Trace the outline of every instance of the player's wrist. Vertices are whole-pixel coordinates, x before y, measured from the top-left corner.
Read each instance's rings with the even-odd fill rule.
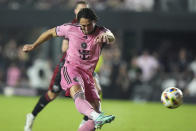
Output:
[[[38,43],[34,43],[33,45],[32,43],[32,48],[34,49],[40,44]]]

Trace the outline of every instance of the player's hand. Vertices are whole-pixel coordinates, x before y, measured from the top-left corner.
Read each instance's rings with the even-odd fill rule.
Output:
[[[34,48],[33,44],[26,44],[27,45],[24,45],[22,50],[24,51],[22,52],[29,52],[33,50]]]
[[[107,35],[108,34],[103,33],[101,34],[98,36],[97,35],[96,42],[96,43],[100,44],[101,43],[109,43],[109,39]]]

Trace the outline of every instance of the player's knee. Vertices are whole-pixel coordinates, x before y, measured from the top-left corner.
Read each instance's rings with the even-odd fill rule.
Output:
[[[58,93],[55,93],[51,91],[48,91],[48,96],[50,100],[54,100],[58,95]]]
[[[85,99],[85,95],[84,92],[80,91],[78,92],[74,95],[74,100],[78,99],[77,98],[81,99]]]

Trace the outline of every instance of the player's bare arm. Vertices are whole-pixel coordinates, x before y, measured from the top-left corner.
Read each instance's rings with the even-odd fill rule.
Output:
[[[67,50],[68,48],[68,44],[70,42],[66,39],[64,39],[62,43],[62,48],[61,49],[64,54]]]
[[[23,50],[24,52],[28,52],[33,50],[38,46],[48,40],[52,38],[57,36],[56,33],[56,28],[51,28],[53,29],[50,29],[40,35],[36,41],[32,44],[27,44],[23,46]]]

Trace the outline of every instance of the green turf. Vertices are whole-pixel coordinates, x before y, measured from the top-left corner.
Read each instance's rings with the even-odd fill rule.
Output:
[[[102,131],[196,131],[196,125],[195,127],[196,117],[196,105],[192,105],[184,104],[177,109],[169,109],[165,108],[162,104],[158,103],[134,103],[129,101],[105,100],[103,100],[102,107],[105,113],[114,114],[116,117],[115,121],[110,124],[103,125]],[[40,113],[36,119],[34,124],[33,131],[77,131],[77,128],[82,118],[82,117],[76,110],[72,100],[64,98],[58,98],[50,104]],[[37,101],[39,97],[5,97],[0,95],[0,131],[23,131],[23,127],[25,122],[25,117],[26,113],[30,112]]]

